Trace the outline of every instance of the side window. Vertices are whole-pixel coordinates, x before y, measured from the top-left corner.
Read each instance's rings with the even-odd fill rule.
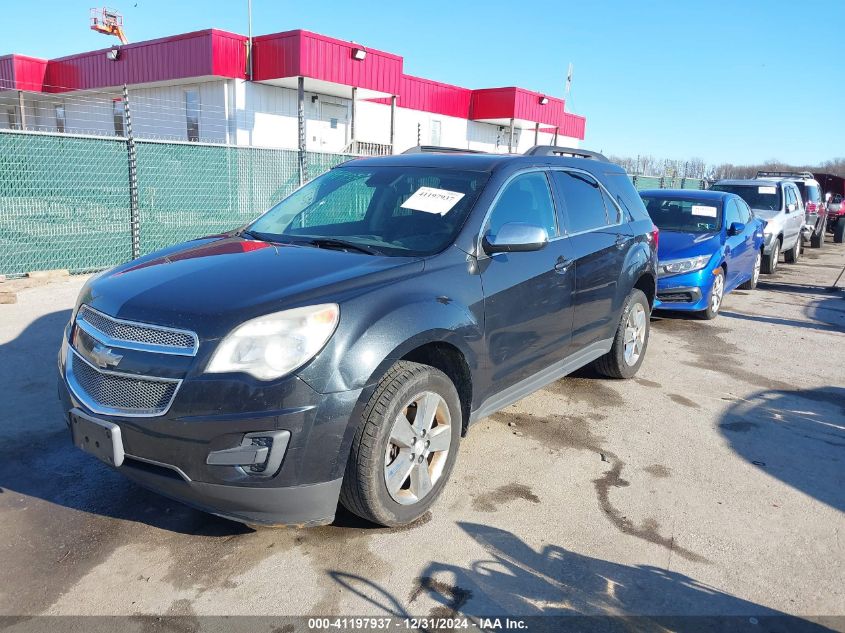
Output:
[[[552,198],[547,177],[544,172],[537,171],[519,175],[509,182],[495,204],[488,222],[488,230],[495,235],[504,224],[515,222],[528,223],[545,228],[550,238],[556,237],[557,233],[554,204]]]
[[[739,210],[739,206],[735,200],[731,200],[728,204],[726,208],[725,225],[728,229],[735,222],[741,222],[741,216]]]
[[[791,187],[786,187],[786,199],[787,205],[793,205],[798,206],[797,202],[797,198],[794,189]]]
[[[752,215],[749,206],[742,200],[735,200],[737,205],[739,213],[740,221],[747,224],[751,221]]]
[[[564,171],[552,171],[553,178],[565,205],[566,228],[569,233],[576,233],[604,227],[609,224],[601,189],[595,179],[583,173]],[[616,218],[611,219],[615,224]]]
[[[616,224],[622,221],[621,212],[618,207],[614,204],[609,195],[606,191],[600,188],[603,200],[605,205],[607,218],[610,224]]]

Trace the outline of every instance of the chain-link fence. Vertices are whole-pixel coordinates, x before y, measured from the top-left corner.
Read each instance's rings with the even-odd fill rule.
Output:
[[[679,189],[698,190],[706,188],[706,181],[698,178],[645,176],[641,175],[631,175],[630,177],[637,190],[658,189]]]
[[[17,275],[36,270],[65,268],[77,273],[100,269],[131,259],[129,167],[126,138],[96,137],[0,130],[0,274]],[[142,255],[177,242],[244,225],[299,186],[298,152],[292,150],[136,140],[139,228]],[[353,156],[308,153],[308,177],[314,177]]]

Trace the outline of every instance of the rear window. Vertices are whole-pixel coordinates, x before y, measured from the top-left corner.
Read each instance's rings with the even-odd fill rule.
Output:
[[[753,209],[769,211],[779,211],[782,207],[782,199],[781,188],[776,185],[762,184],[744,185],[722,184],[717,184],[712,187],[712,190],[733,193],[740,196]]]
[[[720,230],[722,219],[722,211],[721,204],[715,201],[672,198],[657,196],[642,196],[650,217],[656,226],[662,231],[673,231],[691,233],[705,233]]]

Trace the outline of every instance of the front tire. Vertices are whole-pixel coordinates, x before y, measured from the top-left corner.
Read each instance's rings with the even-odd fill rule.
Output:
[[[619,325],[609,352],[595,361],[594,366],[597,372],[607,377],[620,379],[632,378],[637,372],[644,359],[648,343],[650,328],[650,307],[647,299],[643,292],[634,288],[624,304]]]
[[[399,526],[411,523],[422,515],[433,505],[447,482],[456,460],[460,441],[462,418],[460,400],[454,385],[444,373],[430,366],[400,360],[388,370],[368,402],[353,440],[341,490],[340,501],[351,512],[372,522],[386,526]]]
[[[719,268],[715,272],[707,309],[698,313],[701,318],[707,320],[715,319],[718,315],[724,297],[725,277],[723,269]]]
[[[763,257],[762,252],[758,252],[756,256],[754,267],[752,271],[752,275],[750,279],[739,286],[741,289],[752,290],[756,288],[759,280],[759,276],[762,268],[762,261]]]
[[[833,228],[833,235],[834,243],[841,243],[845,242],[845,216],[840,216],[837,221]]]
[[[768,255],[764,255],[763,261],[762,272],[765,274],[774,274],[777,268],[780,252],[780,240],[776,238],[773,243],[771,251]]]
[[[811,235],[810,244],[811,248],[820,248],[824,245],[825,231],[823,224],[821,231],[817,233],[815,232]]]

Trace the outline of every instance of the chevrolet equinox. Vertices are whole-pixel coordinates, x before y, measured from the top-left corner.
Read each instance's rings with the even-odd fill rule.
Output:
[[[386,526],[406,525],[422,515],[440,495],[456,462],[461,438],[472,424],[588,363],[609,378],[629,378],[637,372],[646,353],[656,276],[658,234],[626,173],[597,153],[539,145],[521,156],[431,150],[346,162],[304,185],[244,228],[166,248],[92,277],[83,287],[64,334],[59,356],[60,396],[74,443],[144,486],[206,511],[249,524],[324,524],[333,521],[338,502],[359,516]]]

